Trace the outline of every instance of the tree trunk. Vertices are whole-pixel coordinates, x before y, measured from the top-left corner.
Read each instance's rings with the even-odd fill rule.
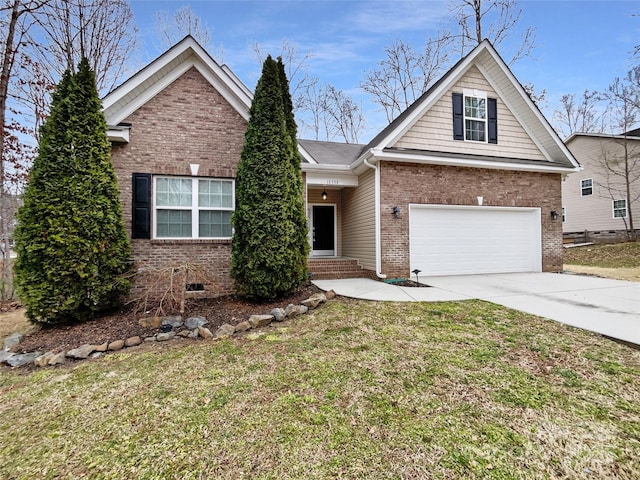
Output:
[[[20,12],[20,0],[14,0],[11,10],[11,14],[4,44],[4,54],[2,60],[2,68],[0,72],[0,241],[3,254],[1,260],[2,264],[0,280],[0,300],[6,300],[14,296],[11,286],[12,274],[10,250],[9,229],[10,221],[7,217],[12,209],[8,208],[9,195],[5,185],[5,152],[6,118],[8,91],[11,73],[15,57],[14,42],[16,26],[20,16],[24,12]]]

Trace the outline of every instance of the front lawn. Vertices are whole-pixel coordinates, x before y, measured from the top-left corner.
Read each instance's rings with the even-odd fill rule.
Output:
[[[592,334],[481,301],[401,304],[337,300],[306,316],[231,340],[136,352],[131,350],[69,367],[45,369],[29,372],[0,369],[0,478],[134,478],[138,479],[255,478],[265,479],[404,478],[437,479],[640,478],[640,352]]]
[[[640,242],[627,242],[627,243],[592,245],[565,249],[564,254],[564,264],[581,265],[608,268],[623,268],[640,267]]]

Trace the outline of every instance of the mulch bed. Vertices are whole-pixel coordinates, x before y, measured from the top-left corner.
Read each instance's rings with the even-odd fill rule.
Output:
[[[17,353],[58,351],[76,348],[84,344],[98,345],[107,342],[137,336],[150,336],[158,333],[159,329],[140,327],[138,320],[143,317],[155,315],[155,310],[147,310],[147,313],[137,311],[134,305],[110,313],[87,323],[42,328],[25,337],[21,343],[13,350]],[[188,300],[185,307],[184,319],[194,316],[204,316],[208,321],[207,327],[214,333],[224,322],[233,325],[248,320],[252,314],[267,314],[275,307],[285,308],[289,303],[298,304],[312,295],[322,291],[312,284],[307,284],[292,296],[265,303],[252,303],[234,296],[228,296],[211,299]],[[166,316],[178,312],[164,312]]]

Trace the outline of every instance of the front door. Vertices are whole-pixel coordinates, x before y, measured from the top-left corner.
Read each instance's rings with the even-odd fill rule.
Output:
[[[312,208],[312,256],[335,256],[335,205],[314,205]]]

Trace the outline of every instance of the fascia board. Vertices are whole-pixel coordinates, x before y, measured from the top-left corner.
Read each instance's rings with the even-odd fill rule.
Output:
[[[548,122],[539,109],[533,102],[528,94],[524,91],[523,87],[503,61],[492,48],[487,48],[486,50],[515,88],[521,98],[526,104],[537,120],[558,147],[574,166],[579,167],[579,164],[555,131]],[[541,146],[535,135],[532,135],[528,127],[528,123],[521,120],[518,109],[509,107],[511,111],[516,117],[527,133],[545,156],[548,157],[547,153],[546,149]],[[490,77],[481,68],[481,71],[494,88],[496,88]],[[502,92],[500,97],[504,100],[510,97]],[[549,158],[549,162],[554,160]],[[480,69],[481,64],[477,65]],[[501,88],[497,91],[501,92]]]
[[[469,68],[471,63],[475,60],[477,53],[475,55],[466,57],[457,67],[456,71],[450,72],[447,79],[439,85],[430,93],[428,97],[423,100],[423,104],[415,110],[396,128],[385,137],[375,148],[380,149],[386,148],[392,145],[404,135],[415,123],[419,119],[460,79]]]
[[[181,47],[174,50],[169,50],[166,55],[161,57],[143,69],[103,99],[103,108],[108,124],[114,125],[121,122],[191,68],[195,67],[207,80],[232,106],[246,121],[249,117],[249,110],[252,98],[247,89],[243,88],[214,61],[207,54],[193,39],[187,37]],[[137,96],[133,102],[127,103],[126,107],[112,111],[120,101],[140,87],[144,87],[145,83],[150,83],[149,87],[143,89],[143,93]],[[167,68],[171,69],[168,74],[162,76],[162,71]],[[153,76],[160,76],[157,80],[153,80]]]
[[[340,174],[348,173],[352,172],[352,168],[347,165],[337,165],[317,164],[313,164],[301,163],[301,170],[304,172],[325,172],[323,173],[334,172]]]
[[[374,161],[386,161],[416,163],[459,167],[476,168],[516,171],[520,171],[550,173],[571,173],[579,171],[582,167],[571,168],[548,164],[524,164],[504,162],[497,163],[492,161],[459,158],[455,159],[439,157],[435,155],[405,154],[397,152],[389,153],[381,151],[372,152]]]

